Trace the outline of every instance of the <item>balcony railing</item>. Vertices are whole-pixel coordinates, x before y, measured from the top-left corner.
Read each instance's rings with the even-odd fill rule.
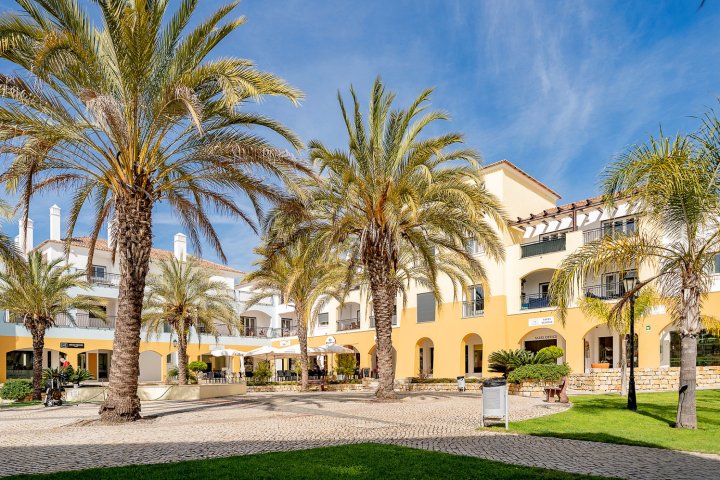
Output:
[[[120,282],[121,276],[118,274],[104,273],[102,274],[92,274],[89,279],[89,283],[93,285],[101,286],[114,287],[118,287]],[[75,272],[85,274],[87,270],[77,269],[76,268]]]
[[[600,285],[585,286],[582,292],[583,295],[588,298],[596,298],[604,300],[620,299],[626,291],[622,282],[613,282]]]
[[[108,316],[104,319],[91,316],[87,313],[77,313],[72,316],[62,314],[57,316],[55,320],[55,327],[92,329],[115,329],[116,317],[114,316]]]
[[[484,302],[473,301],[475,302],[463,302],[462,314],[462,318],[475,317],[484,315]]]
[[[552,306],[550,302],[550,296],[546,293],[540,293],[536,294],[521,294],[521,310],[545,308]]]
[[[605,237],[611,237],[616,238],[625,235],[632,235],[635,230],[634,225],[631,227],[629,223],[621,230],[614,228],[604,228],[604,227],[583,231],[583,240],[585,244],[595,241],[597,241]]]
[[[281,328],[269,328],[267,331],[267,337],[273,338],[293,336],[297,335],[298,329],[297,324],[293,324],[295,325],[284,326]]]
[[[370,322],[370,328],[375,328],[375,318],[374,316],[370,316],[369,318]],[[392,326],[396,326],[398,325],[397,320],[398,322],[397,315],[393,315],[392,318]]]
[[[355,330],[360,329],[360,320],[356,318],[351,318],[349,319],[341,319],[337,321],[337,331],[342,331]]]
[[[564,251],[566,248],[566,237],[559,237],[561,238],[525,244],[521,245],[521,258],[530,257],[560,251]]]

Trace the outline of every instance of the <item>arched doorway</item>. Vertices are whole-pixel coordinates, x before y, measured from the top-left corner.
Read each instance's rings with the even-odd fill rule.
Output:
[[[432,377],[434,367],[435,353],[434,344],[432,340],[426,337],[424,337],[416,342],[416,366],[415,370],[420,377]]]
[[[158,382],[162,381],[162,355],[154,351],[147,350],[140,353],[139,358],[139,373],[138,382]]]
[[[32,378],[32,374],[34,357],[34,352],[29,349],[18,349],[7,352],[5,356],[6,368],[6,379],[23,378]],[[44,349],[42,359],[42,368],[58,368],[66,359],[72,363],[73,359],[69,358],[65,352],[51,349]]]
[[[481,337],[478,334],[472,333],[465,336],[461,342],[461,351],[463,358],[463,374],[467,377],[474,377],[481,378],[483,372],[482,368],[483,362],[483,342]]]
[[[565,339],[555,330],[548,328],[539,328],[527,333],[519,342],[521,347],[531,351],[536,352],[548,346],[557,346],[563,349],[564,352],[567,352]],[[558,359],[558,363],[564,363],[566,355]]]
[[[359,351],[355,346],[351,345],[344,345],[344,347],[353,350],[353,355],[355,356],[356,364],[356,368],[359,369],[361,364],[360,362],[361,360],[360,352]]]

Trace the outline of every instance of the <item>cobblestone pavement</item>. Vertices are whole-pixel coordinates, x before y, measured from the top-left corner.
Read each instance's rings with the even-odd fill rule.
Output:
[[[130,425],[101,425],[97,423],[97,405],[88,404],[47,409],[42,407],[11,408],[0,411],[0,476],[94,467],[155,463],[366,442],[386,443],[484,458],[521,465],[536,466],[581,473],[636,479],[671,479],[716,478],[720,465],[720,456],[688,453],[650,448],[479,431],[481,399],[477,393],[405,393],[398,402],[373,403],[371,393],[326,393],[260,393],[237,397],[190,402],[147,402],[143,404],[144,420]],[[528,418],[554,412],[563,407],[549,406],[533,399],[511,396],[512,419]]]

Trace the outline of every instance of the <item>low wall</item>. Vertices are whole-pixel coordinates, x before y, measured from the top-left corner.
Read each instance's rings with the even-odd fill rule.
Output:
[[[268,385],[248,386],[247,389],[248,393],[261,392],[298,392],[301,390],[299,384],[284,384],[282,385]],[[365,390],[365,386],[362,384],[329,384],[324,386],[326,391],[360,391]],[[309,387],[309,391],[320,391],[320,384],[311,384]]]
[[[508,391],[510,395],[516,395],[526,397],[541,398],[545,397],[544,389],[549,386],[555,387],[559,386],[559,382],[522,382],[520,383],[508,383]]]
[[[404,383],[400,384],[396,384],[396,390],[401,391],[419,391],[442,392],[458,391],[457,383]],[[482,391],[482,383],[466,383],[466,391]]]
[[[211,384],[189,385],[139,385],[138,390],[138,395],[142,401],[168,400],[198,400],[247,394],[247,387],[243,382],[233,384]],[[95,386],[79,388],[67,388],[65,392],[67,401],[82,402],[102,401],[107,397],[108,387]]]
[[[590,373],[573,374],[569,375],[569,389],[581,391],[604,392],[620,392],[621,369],[592,369]],[[635,383],[637,391],[660,391],[664,390],[673,391],[679,389],[679,367],[660,367],[658,368],[635,368]],[[720,366],[711,366],[707,367],[697,367],[697,388],[720,388]]]

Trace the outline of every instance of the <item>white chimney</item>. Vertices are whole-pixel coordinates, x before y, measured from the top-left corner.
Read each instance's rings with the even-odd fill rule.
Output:
[[[185,235],[181,233],[177,233],[174,237],[174,254],[175,258],[182,261],[186,261],[187,251],[187,244]]]
[[[21,217],[19,221],[19,247],[21,252],[26,254],[33,249],[33,221],[30,219],[27,220],[27,232],[24,231],[24,223]]]
[[[61,240],[61,210],[59,206],[53,205],[50,209],[50,240],[59,241]]]

